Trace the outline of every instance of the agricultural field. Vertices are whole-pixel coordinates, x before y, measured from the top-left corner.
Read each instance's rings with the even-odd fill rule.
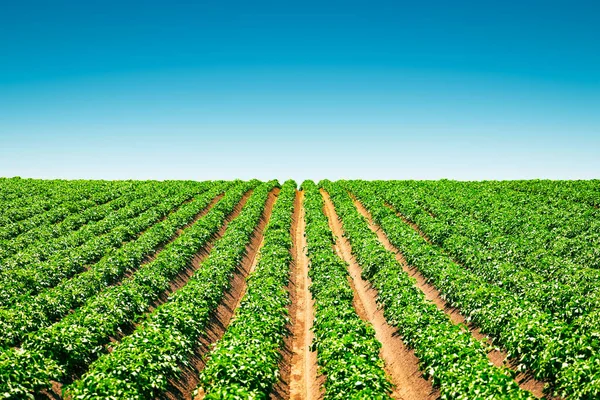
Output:
[[[101,181],[0,178],[0,397],[10,399],[470,399],[600,399],[600,181],[301,181]]]

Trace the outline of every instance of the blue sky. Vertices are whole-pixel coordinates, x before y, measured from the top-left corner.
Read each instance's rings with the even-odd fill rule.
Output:
[[[427,179],[600,178],[600,3],[589,1],[523,1],[436,1],[406,2],[328,1],[184,2],[38,1],[3,2],[0,17],[0,175],[53,178],[178,178],[205,179],[228,178],[306,178]]]

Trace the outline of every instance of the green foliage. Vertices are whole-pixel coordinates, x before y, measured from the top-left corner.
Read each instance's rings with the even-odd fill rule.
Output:
[[[192,353],[197,339],[206,329],[209,319],[222,299],[237,265],[242,261],[247,245],[264,209],[269,191],[275,186],[277,182],[268,182],[257,187],[238,217],[229,224],[223,237],[216,242],[208,257],[183,287],[172,294],[169,301],[158,307],[142,321],[136,330],[113,348],[112,352],[101,357],[90,366],[89,371],[69,388],[70,396],[79,399],[115,398],[122,399],[144,399],[153,398],[166,390],[169,378],[176,377]],[[176,257],[185,262],[199,250],[200,242],[193,245],[185,239],[180,246],[181,255],[170,254],[165,260],[172,263]],[[249,186],[245,185],[236,189],[232,197],[229,192],[222,201],[231,202],[231,210]],[[218,228],[224,220],[224,215],[214,227]]]
[[[268,193],[278,182],[108,181],[77,181],[0,178],[0,398],[35,399],[56,380],[64,384],[70,398],[146,399],[160,397],[172,380],[177,380],[227,290],[263,212]],[[572,399],[600,399],[600,185],[600,181],[547,181],[461,182],[443,181],[324,181],[320,183],[330,195],[364,276],[378,292],[378,301],[387,320],[415,352],[424,375],[431,378],[442,399],[523,399],[531,396],[516,385],[513,371],[492,366],[485,355],[492,345],[502,348],[521,370],[547,382],[547,394]],[[275,204],[255,271],[247,279],[247,290],[223,338],[212,348],[200,377],[207,399],[266,399],[280,378],[278,369],[289,316],[288,284],[295,182],[285,182]],[[309,181],[304,183],[311,293],[315,302],[314,343],[320,373],[324,374],[324,397],[330,399],[388,399],[392,386],[385,376],[373,328],[356,315],[346,264],[337,256],[318,186]],[[359,200],[409,263],[420,271],[467,320],[491,338],[491,343],[476,341],[464,326],[454,324],[428,300],[380,242],[354,206],[351,194]],[[255,190],[239,216],[231,223],[199,270],[161,306],[149,311],[201,249],[211,240],[247,190]],[[221,193],[226,193],[204,217],[189,227],[196,215]]]
[[[105,352],[111,335],[135,321],[169,286],[170,282],[180,271],[184,270],[197,252],[218,230],[246,191],[256,186],[258,181],[236,184],[206,215],[193,225],[185,229],[177,239],[165,247],[152,262],[143,265],[131,276],[116,286],[111,286],[97,295],[89,299],[84,305],[54,324],[31,334],[24,341],[22,346],[23,352],[30,352],[37,357],[44,357],[60,366],[63,373],[51,378],[57,381],[86,366]],[[14,383],[27,387],[31,385],[27,380]],[[0,394],[9,389],[0,386]],[[35,388],[31,387],[29,392],[34,392]]]
[[[128,243],[118,242],[122,247],[117,249],[98,246],[98,241],[93,241],[89,247],[75,249],[76,257],[80,266],[87,258],[87,248],[96,253],[105,250],[106,255],[87,270],[70,279],[63,280],[55,287],[42,292],[36,296],[19,296],[10,309],[0,309],[0,326],[6,334],[0,338],[0,343],[10,346],[22,340],[28,332],[32,332],[49,325],[68,313],[70,309],[74,309],[84,304],[87,299],[120,280],[127,271],[133,270],[169,240],[177,231],[193,220],[196,215],[208,205],[211,200],[229,186],[228,184],[216,184],[205,193],[184,205],[160,222],[155,224],[156,220],[178,206],[191,195],[186,192],[167,199],[140,219],[136,218],[122,224],[123,230],[137,233],[146,228],[138,237]],[[159,200],[164,195],[160,191]]]
[[[486,347],[472,337],[469,331],[461,326],[453,324],[447,316],[433,305],[415,285],[416,281],[403,271],[394,254],[386,249],[379,241],[376,234],[368,227],[368,222],[356,209],[349,195],[340,186],[325,180],[322,184],[330,195],[343,225],[345,233],[352,245],[352,251],[363,270],[363,277],[371,282],[378,292],[378,302],[383,306],[385,319],[397,328],[405,344],[414,349],[425,376],[433,378],[433,384],[439,387],[442,399],[502,398],[509,399],[532,399],[531,394],[520,389],[514,380],[510,370],[495,368],[487,358]]]
[[[529,369],[537,379],[546,380],[551,384],[550,390],[563,397],[586,399],[594,399],[599,387],[597,377],[600,366],[592,356],[600,352],[600,335],[596,317],[589,318],[595,313],[587,315],[587,324],[570,325],[541,310],[535,303],[503,288],[503,281],[489,283],[477,268],[466,268],[453,261],[444,248],[428,243],[397,215],[395,211],[386,206],[381,196],[393,206],[398,208],[404,216],[412,220],[422,222],[416,215],[424,215],[410,198],[385,192],[384,187],[389,184],[384,182],[373,184],[358,181],[344,183],[371,212],[374,219],[383,229],[392,243],[401,251],[408,263],[417,268],[443,295],[450,305],[458,309],[484,333],[488,335],[499,345],[507,351],[510,358],[518,361],[522,370]],[[428,231],[434,241],[442,240],[444,229]],[[485,247],[478,250],[485,251]]]
[[[12,349],[0,353],[0,394],[2,398],[11,399],[34,399],[34,394],[44,389],[48,389],[52,386],[50,380],[56,376],[60,376],[63,372],[61,368],[52,360],[50,360],[37,353]]]

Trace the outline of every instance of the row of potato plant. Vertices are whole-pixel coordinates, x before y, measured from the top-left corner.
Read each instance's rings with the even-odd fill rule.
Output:
[[[247,280],[247,290],[225,334],[210,353],[205,367],[200,374],[200,385],[206,394],[206,399],[218,399],[232,397],[243,399],[252,398],[267,398],[273,386],[280,378],[278,364],[284,339],[287,333],[286,325],[289,321],[287,308],[291,302],[287,289],[292,258],[291,252],[292,242],[291,230],[296,194],[296,182],[287,180],[282,187],[265,232],[263,244],[255,270]]]
[[[521,193],[502,183],[471,182],[467,184],[450,181],[422,182],[399,183],[395,185],[398,189],[405,187],[419,205],[436,214],[436,218],[448,220],[454,227],[477,235],[496,251],[499,260],[512,263],[519,267],[531,269],[547,278],[559,279],[566,284],[586,285],[595,287],[600,280],[600,210],[583,204],[573,203],[563,199],[550,199],[535,193]],[[484,227],[476,229],[474,224],[462,223],[454,220],[454,214],[459,218],[470,217]],[[436,211],[431,208],[444,208],[446,210]]]
[[[495,285],[491,285],[472,271],[457,264],[438,246],[430,244],[383,202],[380,196],[381,190],[375,185],[359,181],[344,183],[369,210],[374,219],[410,264],[416,267],[442,294],[449,304],[458,309],[472,322],[507,351],[509,357],[519,363],[519,369],[529,369],[537,379],[548,381],[553,385],[552,389],[558,396],[576,399],[592,399],[600,396],[600,382],[598,378],[600,365],[600,335],[594,332],[579,332],[566,323],[556,320],[530,302]]]
[[[68,192],[63,195],[71,199],[50,208],[46,212],[35,214],[30,218],[7,225],[0,228],[0,240],[4,241],[13,239],[32,230],[42,226],[55,224],[61,221],[73,213],[77,212],[106,203],[122,195],[125,187],[104,187],[104,185],[94,186],[89,187],[85,195],[78,195],[77,192]]]
[[[121,280],[124,274],[137,268],[177,234],[177,231],[192,221],[198,213],[205,209],[214,198],[225,190],[230,184],[216,184],[205,193],[171,213],[162,221],[153,225],[134,240],[113,251],[107,251],[106,255],[86,271],[70,279],[63,280],[56,287],[46,290],[35,296],[21,296],[10,309],[0,309],[0,327],[5,333],[0,342],[4,347],[18,344],[26,334],[47,326],[83,304],[88,299],[110,286]],[[162,202],[163,211],[168,212],[175,204],[168,198]]]
[[[224,234],[215,244],[207,258],[184,286],[172,294],[168,301],[155,309],[138,327],[133,334],[128,336],[113,348],[112,352],[100,358],[90,366],[89,371],[79,380],[73,383],[68,390],[70,397],[78,399],[117,398],[122,400],[155,398],[168,389],[169,378],[176,378],[198,344],[198,338],[205,333],[211,318],[226,293],[235,270],[243,260],[248,245],[264,211],[269,193],[277,184],[275,180],[257,187],[237,218],[228,225]]]
[[[28,335],[19,349],[10,348],[0,352],[0,394],[8,397],[23,398],[51,386],[51,380],[60,381],[68,381],[72,375],[84,371],[90,363],[100,355],[106,352],[112,336],[117,335],[124,329],[131,328],[136,319],[146,311],[169,288],[172,279],[187,268],[197,252],[211,240],[247,191],[255,187],[259,181],[242,182],[230,189],[220,201],[203,217],[193,225],[185,229],[177,239],[165,247],[152,262],[143,265],[130,277],[92,297],[82,306],[56,323]]]
[[[0,186],[0,228],[19,222],[48,211],[51,207],[56,207],[65,201],[72,201],[74,196],[83,196],[78,199],[83,199],[84,194],[80,191],[77,193],[68,193],[73,191],[73,187],[63,183],[51,183],[47,181],[37,181],[19,180],[2,178]]]
[[[563,181],[545,180],[530,180],[510,181],[505,183],[518,190],[528,193],[540,193],[547,197],[559,197],[573,202],[577,202],[600,208],[600,179],[593,179],[591,180]]]
[[[485,246],[479,249],[473,248],[469,251],[468,242],[463,240],[454,245],[455,255],[461,251],[468,254],[467,263],[472,266],[471,271],[475,274],[484,276],[487,281],[503,288],[520,287],[517,297],[528,301],[537,307],[536,311],[543,310],[554,315],[545,318],[553,321],[544,334],[536,332],[532,337],[543,337],[537,340],[540,345],[535,347],[534,356],[542,360],[542,365],[535,367],[549,375],[546,379],[554,382],[559,391],[573,397],[593,398],[600,393],[600,357],[598,357],[600,333],[600,295],[596,289],[598,281],[598,271],[594,268],[561,264],[555,268],[543,263],[535,269],[540,272],[551,270],[545,283],[531,279],[532,273],[523,268],[519,269],[507,263],[501,265],[498,273],[491,272],[493,259],[490,255],[485,256],[489,251]],[[553,219],[551,215],[542,214],[543,218]],[[590,210],[590,206],[575,205]],[[526,336],[519,339],[525,340]]]
[[[166,197],[186,191],[194,194],[206,189],[201,189],[197,192],[192,188],[168,186],[146,185],[123,195],[107,203],[87,209],[80,213],[75,213],[70,215],[58,224],[39,227],[22,235],[3,246],[0,252],[0,267],[3,271],[33,263],[43,261],[59,252],[79,246],[91,237],[105,233],[114,226],[111,222],[126,210],[133,203],[141,202],[148,208],[159,202],[158,192]],[[154,203],[146,201],[149,196],[155,199]]]
[[[393,189],[387,192],[383,197],[408,219],[417,224],[422,231],[435,243],[444,248],[450,255],[491,284],[497,285],[530,301],[557,318],[570,322],[576,318],[598,308],[600,301],[598,297],[588,295],[590,288],[578,285],[576,281],[562,282],[557,279],[548,279],[538,266],[532,269],[514,264],[511,257],[506,257],[506,253],[517,252],[514,246],[516,240],[511,236],[505,235],[493,226],[468,217],[429,196],[427,203],[430,211],[435,212],[435,218],[417,204],[413,199],[418,198],[419,188],[395,185]],[[528,243],[523,245],[532,253],[543,251]],[[509,251],[504,243],[511,243]],[[565,273],[561,273],[562,278],[569,275]],[[428,197],[425,193],[419,197]]]
[[[349,282],[348,265],[336,253],[334,247],[336,240],[329,226],[328,219],[324,211],[324,202],[317,186],[311,181],[305,181],[302,185],[305,195],[304,203],[305,209],[307,249],[310,261],[309,274],[312,282],[309,288],[313,298],[315,318],[313,327],[314,339],[310,349],[316,352],[319,371],[325,376],[324,389],[324,399],[388,399],[392,386],[385,375],[383,362],[379,357],[381,343],[376,340],[374,328],[358,316],[353,305],[354,294]]]
[[[436,239],[448,253],[457,259],[473,273],[492,285],[497,286],[514,294],[519,298],[527,301],[538,310],[549,314],[554,323],[560,326],[569,325],[568,333],[569,340],[578,344],[572,351],[580,354],[572,368],[588,368],[595,365],[595,357],[591,359],[585,356],[591,350],[599,348],[598,339],[600,335],[600,295],[594,285],[582,284],[571,280],[563,281],[565,273],[559,272],[544,280],[535,272],[507,263],[498,263],[495,256],[496,252],[487,245],[478,244],[469,236],[448,233],[454,224],[441,222],[444,218],[438,215],[434,220],[410,200],[410,192],[387,193],[384,197],[405,216],[417,223],[422,230]],[[451,222],[459,224],[460,218],[451,218]],[[557,333],[557,339],[567,336],[563,333]],[[570,365],[565,362],[561,369]],[[386,194],[382,189],[378,192]]]
[[[25,231],[31,227],[35,227],[37,223],[45,221],[43,214],[53,208],[76,201],[87,199],[106,191],[118,191],[124,193],[134,187],[134,182],[76,181],[46,180],[16,179],[3,179],[0,187],[0,227],[5,227],[14,224],[22,223],[21,229]],[[25,220],[36,217],[30,221]],[[11,192],[5,194],[7,190]]]
[[[144,197],[144,190],[149,188],[141,186],[128,193],[120,195],[105,203],[85,208],[80,211],[76,211],[68,215],[58,223],[46,224],[36,227],[13,238],[1,241],[0,260],[3,269],[6,269],[7,263],[11,258],[20,260],[20,254],[15,253],[23,252],[40,245],[74,233],[87,224],[96,222],[125,206],[128,200],[130,202]]]
[[[63,193],[68,187],[66,182],[53,182],[45,180],[33,179],[7,178],[1,177],[0,182],[0,221],[0,226],[2,226],[28,217],[36,213],[48,210],[44,201],[50,200],[59,193]],[[23,214],[27,207],[36,204],[39,208],[31,214]]]
[[[532,395],[528,392],[521,390],[513,378],[513,373],[509,369],[496,367],[487,359],[487,347],[472,337],[469,331],[463,326],[454,324],[446,314],[425,298],[424,293],[416,287],[416,281],[404,271],[392,252],[387,250],[378,239],[377,234],[370,229],[367,221],[357,210],[347,192],[340,186],[327,181],[321,183],[331,197],[344,228],[345,234],[352,246],[352,251],[362,269],[362,276],[370,282],[378,292],[378,303],[383,307],[386,320],[397,328],[405,344],[414,349],[425,377],[432,377],[434,386],[439,387],[441,399],[503,398],[508,399],[533,399]]]
[[[51,288],[64,280],[84,271],[88,265],[97,261],[108,251],[121,247],[125,243],[133,239],[140,233],[154,224],[172,209],[193,196],[193,192],[184,192],[168,196],[166,201],[162,199],[166,193],[162,192],[133,203],[116,213],[108,220],[110,231],[103,235],[90,235],[89,240],[80,246],[69,249],[64,252],[59,252],[46,261],[19,266],[0,273],[0,299],[5,307],[10,306],[19,299],[34,295],[45,289]],[[162,205],[167,203],[170,207],[166,208]],[[153,206],[148,210],[149,206]]]

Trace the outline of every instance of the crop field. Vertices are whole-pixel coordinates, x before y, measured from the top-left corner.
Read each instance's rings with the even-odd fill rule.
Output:
[[[0,177],[0,397],[10,399],[406,399],[600,399],[600,181],[327,181],[127,181],[41,180]]]

